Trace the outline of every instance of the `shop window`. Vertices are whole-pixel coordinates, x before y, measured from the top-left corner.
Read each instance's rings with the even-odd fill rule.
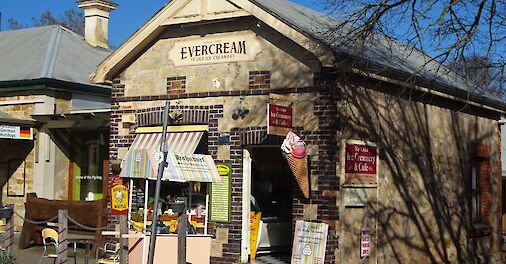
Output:
[[[74,176],[74,180],[72,183],[72,195],[74,200],[97,200],[103,198],[103,194],[104,182],[103,178],[104,172],[104,160],[106,159],[107,147],[105,140],[104,142],[105,135],[100,133],[84,132],[77,132],[74,136],[73,143],[75,148],[73,152],[73,158],[74,162],[71,164]]]
[[[162,232],[167,233],[175,233],[177,227],[178,215],[170,208],[169,203],[177,198],[182,197],[187,198],[188,204],[189,221],[195,233],[203,234],[205,226],[205,216],[207,213],[207,206],[209,187],[209,183],[191,182],[181,183],[175,182],[163,181],[161,186],[160,199],[158,202],[158,213]],[[150,181],[149,185],[146,190],[145,180],[133,179],[132,182],[133,184],[131,212],[131,218],[134,223],[132,227],[134,229],[141,227],[145,215],[144,206],[145,199],[147,194],[147,213],[146,220],[151,223],[154,205],[155,181]]]
[[[210,183],[200,182],[184,182],[162,181],[160,191],[160,199],[158,202],[159,228],[161,233],[175,233],[177,228],[178,214],[170,208],[170,203],[180,198],[186,198],[188,203],[188,218],[191,228],[190,233],[194,232],[200,234],[205,234],[206,217],[208,210]],[[149,226],[151,222],[153,214],[156,181],[141,179],[131,179],[132,189],[131,219],[133,224],[131,226],[134,230],[139,231],[143,230],[143,222],[145,216]],[[208,154],[208,132],[205,130],[194,152],[196,154]],[[144,209],[145,205],[147,210]]]
[[[484,151],[482,146],[482,149],[478,148],[477,153],[473,156],[470,168],[470,214],[471,223],[470,236],[485,236],[491,234],[491,190],[490,177],[491,173],[490,156],[488,151]]]

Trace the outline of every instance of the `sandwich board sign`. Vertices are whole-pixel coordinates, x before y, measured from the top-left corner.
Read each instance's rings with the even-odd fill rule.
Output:
[[[291,261],[292,264],[325,264],[325,253],[327,241],[328,229],[328,224],[323,223],[305,222],[307,221],[298,220],[295,227],[293,247]]]

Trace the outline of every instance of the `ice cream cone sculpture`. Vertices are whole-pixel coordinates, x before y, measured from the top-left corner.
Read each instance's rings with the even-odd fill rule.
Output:
[[[309,198],[309,190],[308,163],[307,158],[297,158],[295,157],[291,154],[286,154],[288,155],[284,155],[293,174],[296,180],[299,187],[306,198]]]
[[[281,147],[281,150],[285,153],[284,156],[287,161],[290,168],[302,192],[306,198],[309,198],[309,194],[308,163],[306,155],[306,144],[294,133],[290,131],[288,134]]]

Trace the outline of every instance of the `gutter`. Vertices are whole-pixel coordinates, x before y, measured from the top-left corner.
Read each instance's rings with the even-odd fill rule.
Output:
[[[21,80],[5,81],[0,81],[0,92],[34,91],[35,90],[49,90],[65,92],[75,92],[87,94],[96,95],[111,96],[111,88],[105,85],[91,84],[85,84],[48,78],[40,78],[36,79]]]
[[[375,63],[346,54],[336,54],[336,58],[348,59],[357,62],[363,72],[367,72],[373,75],[381,76],[383,78],[395,80],[402,83],[396,83],[400,85],[409,86],[401,79],[413,79],[412,85],[421,86],[428,90],[432,90],[479,104],[482,104],[493,108],[500,112],[506,113],[506,102],[500,100],[477,94],[473,92],[456,87],[445,84],[438,81],[431,81],[419,76],[403,71]],[[371,68],[378,68],[378,71],[381,71],[381,74],[377,74],[370,72]],[[359,73],[362,75],[368,75],[364,73]],[[353,72],[354,67],[352,67]]]

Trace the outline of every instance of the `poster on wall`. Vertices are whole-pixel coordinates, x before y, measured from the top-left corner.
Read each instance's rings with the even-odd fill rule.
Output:
[[[231,193],[232,183],[231,185],[232,168],[230,164],[226,164],[217,162],[216,165],[219,174],[221,178],[221,182],[215,182],[211,183],[210,194],[210,200],[209,204],[210,210],[209,220],[215,222],[230,222],[231,206]]]
[[[325,263],[325,253],[327,241],[328,229],[328,224],[322,223],[306,222],[299,219],[296,223],[294,235],[293,246],[291,261],[292,264],[321,264]]]
[[[378,165],[379,167],[378,149],[376,143],[356,140],[347,140],[345,146],[345,174],[344,185],[352,187],[377,187]]]
[[[361,231],[361,236],[360,234],[361,239],[360,250],[360,257],[363,258],[369,257],[371,253],[371,230],[367,228],[363,228]]]
[[[276,135],[285,137],[293,128],[292,125],[292,108],[288,106],[284,106],[273,104],[267,104],[267,115],[268,113],[267,120],[268,124],[267,125],[267,134],[272,135]]]

